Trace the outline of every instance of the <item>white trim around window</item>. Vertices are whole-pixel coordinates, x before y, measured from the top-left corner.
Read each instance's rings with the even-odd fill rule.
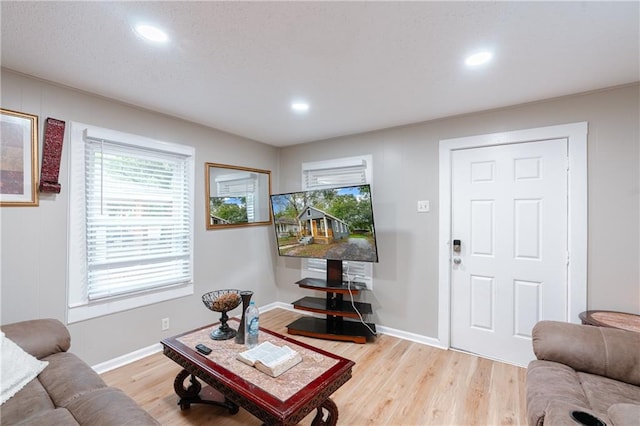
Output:
[[[67,301],[67,324],[193,294],[194,147],[170,143],[80,123],[72,122],[70,128],[70,148]]]

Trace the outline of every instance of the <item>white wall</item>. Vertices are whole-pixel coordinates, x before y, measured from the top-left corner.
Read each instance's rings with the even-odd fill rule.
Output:
[[[588,147],[589,246],[588,255],[588,308],[593,309],[608,309],[640,313],[639,243],[640,239],[640,174],[639,124],[640,120],[640,85],[629,86],[478,113],[284,148],[280,152],[279,189],[284,192],[300,189],[301,162],[365,154],[373,154],[373,184],[372,193],[380,262],[374,265],[374,289],[364,297],[373,304],[375,322],[382,325],[431,337],[437,337],[438,316],[438,142],[443,139],[585,121],[589,124]],[[299,260],[280,258],[277,262],[278,300],[290,302],[309,292],[297,288],[293,283],[300,278]],[[431,213],[416,213],[416,200],[431,200]]]
[[[236,288],[255,291],[253,300],[262,305],[276,301],[275,295],[273,232],[271,225],[207,231],[205,225],[204,162],[213,162],[271,170],[276,178],[277,154],[276,148],[205,127],[54,85],[3,70],[1,104],[5,108],[38,115],[40,122],[40,156],[42,149],[43,122],[49,117],[67,121],[67,131],[71,120],[171,142],[194,146],[196,150],[195,193],[194,277],[195,287],[194,295],[70,325],[73,351],[91,365],[96,364],[156,343],[165,337],[219,320],[219,315],[207,310],[200,299],[202,294],[213,289]],[[4,207],[0,209],[1,238],[0,319],[3,324],[27,319],[47,317],[65,320],[66,292],[69,143],[68,132],[64,142],[60,178],[62,192],[56,195],[41,194],[39,207]],[[161,332],[161,319],[169,316],[171,326],[169,331]],[[240,313],[238,308],[231,315]]]

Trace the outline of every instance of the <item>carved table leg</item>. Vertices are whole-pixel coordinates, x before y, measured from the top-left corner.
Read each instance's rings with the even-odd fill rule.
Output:
[[[338,409],[336,404],[329,398],[317,408],[317,412],[312,422],[312,426],[334,426],[337,424],[338,416]],[[323,409],[327,410],[327,415],[326,419],[324,418]]]
[[[174,381],[174,389],[176,393],[180,398],[178,404],[182,410],[189,409],[191,404],[196,403],[206,404],[220,406],[228,409],[230,414],[236,414],[239,410],[239,406],[229,400],[221,394],[219,396],[221,400],[206,400],[201,398],[199,394],[202,389],[202,386],[195,376],[190,373],[186,370],[182,370],[176,377]],[[185,388],[184,383],[185,379],[190,376],[189,385]],[[218,394],[219,394],[217,391],[211,390]]]

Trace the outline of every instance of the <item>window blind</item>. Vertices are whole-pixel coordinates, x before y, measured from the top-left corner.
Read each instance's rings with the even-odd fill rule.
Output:
[[[135,147],[116,142],[88,139],[85,146],[86,264],[88,300],[96,300],[154,289],[171,285],[189,283],[192,279],[191,252],[191,209],[189,184],[190,166],[185,155]]]
[[[361,162],[363,163],[350,166],[310,169],[303,171],[304,185],[305,189],[321,189],[361,184],[367,184],[366,173],[366,162]]]
[[[255,219],[255,197],[254,195],[257,190],[257,178],[254,176],[240,179],[224,180],[216,181],[217,189],[217,196],[224,197],[241,197],[245,199],[248,222],[253,222]]]

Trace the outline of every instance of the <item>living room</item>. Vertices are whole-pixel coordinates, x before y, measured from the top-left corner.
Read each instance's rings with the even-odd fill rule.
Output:
[[[37,115],[42,123],[48,117],[95,126],[189,146],[195,148],[195,193],[193,237],[193,293],[186,296],[68,324],[72,339],[72,351],[91,366],[98,366],[156,345],[165,338],[218,320],[201,302],[202,293],[227,287],[253,291],[253,298],[260,307],[282,307],[307,293],[293,284],[301,278],[301,260],[278,257],[272,225],[207,231],[205,227],[205,162],[212,162],[271,171],[273,193],[301,190],[301,169],[303,163],[370,155],[372,159],[372,187],[380,263],[373,265],[373,288],[363,296],[373,305],[374,321],[381,331],[435,346],[440,345],[439,283],[441,239],[439,217],[439,143],[443,140],[581,122],[588,123],[587,165],[588,171],[588,243],[586,308],[610,310],[640,314],[640,202],[639,198],[640,174],[640,88],[637,70],[638,37],[627,44],[636,48],[635,74],[631,80],[542,97],[531,101],[412,122],[284,146],[264,143],[167,114],[160,105],[156,111],[38,78],[7,67],[3,60],[1,108]],[[62,188],[59,194],[40,194],[38,207],[4,207],[0,210],[2,227],[1,324],[37,318],[55,318],[67,324],[70,202],[70,140],[65,136],[59,178]],[[430,212],[416,213],[417,200],[430,200]],[[169,317],[169,330],[162,330],[161,320]],[[3,2],[3,58],[6,15]],[[184,97],[173,102],[189,103],[188,90]],[[304,126],[291,118],[293,127]],[[559,83],[571,85],[566,77]]]

